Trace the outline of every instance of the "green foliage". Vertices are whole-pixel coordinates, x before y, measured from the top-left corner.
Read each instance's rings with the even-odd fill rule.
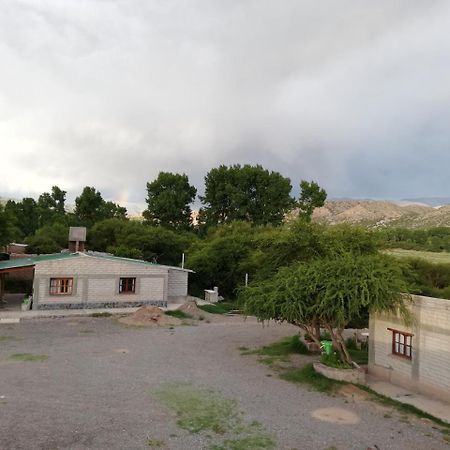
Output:
[[[222,165],[217,168],[211,169],[205,177],[205,195],[200,197],[204,205],[200,215],[200,220],[208,226],[229,223],[233,221],[247,221],[255,225],[262,224],[280,225],[285,215],[293,206],[293,200],[290,195],[292,187],[289,179],[284,177],[279,172],[270,172],[259,165],[254,166],[248,165],[238,165],[228,166]]]
[[[205,439],[212,439],[211,432],[217,435],[215,441],[219,438],[223,442],[209,446],[210,450],[270,450],[276,448],[275,443],[269,434],[265,432],[261,424],[257,422],[247,423],[237,407],[236,402],[225,398],[211,390],[200,388],[196,388],[186,383],[165,383],[152,395],[174,412],[177,418],[177,426],[192,433],[203,433]],[[231,439],[223,439],[226,435],[234,437]]]
[[[323,206],[327,197],[326,191],[320,187],[315,181],[308,182],[303,179],[300,183],[300,194],[299,199],[297,203],[300,211],[299,216],[304,218],[305,220],[310,221],[315,208]]]
[[[177,416],[177,425],[181,428],[193,433],[197,433],[205,431],[211,431],[218,434],[223,434],[230,428],[237,426],[237,414],[235,402],[223,398],[212,391],[204,389],[197,389],[188,384],[182,383],[172,383],[165,385],[154,393],[154,396],[168,407],[176,412]]]
[[[316,372],[312,364],[307,364],[300,369],[291,369],[284,372],[280,374],[280,378],[290,382],[296,383],[300,383],[309,385],[318,391],[328,393],[333,393],[336,389],[341,383],[337,381],[329,379],[322,375]]]
[[[445,251],[450,252],[450,227],[433,227],[435,228],[421,229],[389,228],[379,231],[386,243],[386,246],[390,248],[399,248],[415,250],[419,250],[437,252]]]
[[[255,354],[266,357],[284,358],[289,356],[293,354],[301,354],[306,355],[310,354],[310,353],[305,344],[300,340],[298,335],[294,335],[294,336],[281,339],[281,340],[269,345],[260,348],[255,350],[243,351],[243,354]]]
[[[445,298],[450,299],[450,264],[436,264],[420,258],[412,259],[404,259],[403,273],[411,292],[416,294],[440,298]]]
[[[146,200],[148,207],[143,215],[147,222],[152,225],[157,225],[178,230],[188,230],[192,224],[190,204],[194,201],[197,191],[195,187],[189,184],[188,176],[184,174],[175,174],[167,172],[160,172],[156,180],[147,184],[147,190],[148,196]]]
[[[179,310],[169,310],[164,313],[167,315],[181,319],[190,319],[193,317],[183,311]]]
[[[14,238],[15,234],[14,219],[12,214],[10,210],[6,210],[0,203],[0,247],[9,244]]]
[[[39,228],[39,215],[36,201],[32,198],[23,198],[22,201],[18,202],[10,200],[5,204],[5,211],[12,217],[14,217],[14,222],[22,236],[28,236],[34,233]]]
[[[408,316],[404,298],[401,293],[407,290],[402,278],[401,270],[394,259],[384,255],[360,255],[352,253],[344,253],[331,257],[316,258],[306,263],[302,262],[280,269],[274,277],[255,283],[239,291],[239,296],[244,312],[255,316],[261,320],[278,319],[299,326],[312,335],[315,328],[320,325],[331,333],[332,340],[341,353],[341,359],[350,362],[341,333],[351,320],[359,317],[367,310],[374,312],[400,311],[405,318]]]
[[[233,303],[220,302],[222,303],[213,304],[209,305],[199,305],[198,307],[204,311],[213,314],[226,314],[236,308],[236,305]]]
[[[48,355],[36,355],[29,353],[17,353],[9,356],[9,359],[16,361],[27,362],[42,362],[48,359]]]
[[[91,248],[98,251],[107,251],[117,256],[127,257],[146,260],[158,263],[178,266],[181,261],[182,253],[187,251],[190,246],[196,239],[194,234],[186,232],[177,232],[160,227],[150,226],[137,221],[125,221],[117,219],[108,219],[97,223],[93,226],[88,235],[88,241]]]
[[[335,352],[331,354],[322,354],[320,359],[321,363],[322,363],[330,367],[342,369],[351,369],[352,365],[349,364],[341,361]]]
[[[26,243],[28,244],[27,251],[28,253],[37,254],[56,253],[67,247],[68,235],[68,230],[67,226],[57,222],[50,225],[46,225],[39,229],[31,236],[26,239]]]
[[[107,203],[103,198],[100,192],[93,187],[86,186],[80,195],[75,200],[75,207],[74,214],[79,223],[86,226],[91,226],[98,221],[110,218],[126,219],[127,209],[108,201]]]

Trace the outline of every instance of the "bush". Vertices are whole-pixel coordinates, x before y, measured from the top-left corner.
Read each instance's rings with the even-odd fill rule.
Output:
[[[332,353],[334,354],[322,354],[321,357],[320,361],[324,364],[330,367],[344,369],[349,369],[353,367],[349,364],[341,361],[340,360],[336,354],[337,353]]]

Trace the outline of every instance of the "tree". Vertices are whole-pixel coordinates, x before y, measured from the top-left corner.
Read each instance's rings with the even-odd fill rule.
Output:
[[[308,182],[303,179],[300,183],[300,195],[297,204],[299,208],[299,216],[309,221],[311,220],[313,212],[315,208],[323,206],[327,197],[326,191],[320,187],[315,181]]]
[[[285,178],[278,172],[270,172],[261,166],[240,165],[226,166],[222,165],[217,168],[211,169],[205,177],[205,195],[200,198],[204,205],[200,213],[201,221],[208,226],[229,223],[236,220],[241,221],[247,221],[255,225],[263,225],[267,224],[280,225],[285,215],[292,207],[294,202],[290,195],[292,187],[289,178]]]
[[[14,218],[16,225],[22,235],[22,238],[33,234],[39,228],[39,215],[36,201],[32,198],[27,197],[22,199],[22,201],[18,202],[11,200],[8,201],[5,206],[5,210]]]
[[[0,248],[12,242],[15,235],[14,219],[10,212],[6,211],[2,204],[0,204]]]
[[[28,244],[27,251],[31,253],[43,254],[60,252],[62,249],[67,248],[68,236],[68,230],[67,225],[56,222],[54,223],[40,228],[31,236],[26,239],[26,243]]]
[[[401,268],[393,258],[382,254],[365,254],[356,256],[352,253],[346,253],[331,257],[316,258],[306,263],[302,262],[282,269],[271,279],[254,284],[240,291],[240,297],[245,312],[254,315],[260,320],[275,319],[288,322],[299,327],[311,336],[316,343],[320,345],[318,333],[319,327],[324,328],[330,333],[334,346],[338,350],[341,361],[350,364],[352,363],[342,333],[349,322],[358,318],[367,309],[371,312],[400,312],[404,318],[408,320],[407,297],[401,292],[406,292],[406,286],[402,277]]]
[[[105,202],[100,192],[93,187],[85,186],[80,196],[75,199],[75,208],[74,212],[75,216],[80,222],[82,225],[91,226],[98,221],[110,218],[115,218],[126,219],[126,208],[120,206],[112,202]]]
[[[178,230],[186,230],[190,228],[192,223],[190,204],[194,201],[197,191],[195,187],[189,184],[188,176],[184,174],[177,174],[166,172],[160,172],[157,178],[152,182],[147,184],[147,188],[148,196],[146,200],[148,207],[143,214],[146,221],[150,224]]]

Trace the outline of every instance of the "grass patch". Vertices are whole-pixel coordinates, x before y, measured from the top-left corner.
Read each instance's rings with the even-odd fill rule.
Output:
[[[348,351],[353,361],[359,365],[367,365],[368,363],[368,347],[366,346],[365,348],[357,349],[348,349]]]
[[[197,433],[205,431],[211,431],[217,434],[223,434],[229,429],[237,426],[237,422],[236,403],[223,398],[211,391],[207,390],[199,390],[187,384],[169,384],[154,393],[155,397],[168,407],[176,412],[177,418],[177,425],[181,428],[193,433]]]
[[[151,447],[152,448],[160,448],[165,447],[165,442],[161,440],[153,439],[147,439],[147,446]]]
[[[4,336],[0,336],[0,342],[5,342],[10,341],[17,340],[17,338],[13,336],[8,336],[2,335]]]
[[[214,314],[225,314],[231,312],[231,311],[236,309],[236,305],[232,303],[220,302],[222,303],[203,305],[198,305],[199,308],[206,312]]]
[[[16,360],[14,361],[31,362],[40,362],[44,361],[48,359],[48,355],[36,355],[29,353],[17,353],[9,356],[9,359]]]
[[[393,256],[401,258],[417,258],[424,259],[432,263],[437,263],[450,264],[450,252],[438,252],[422,251],[402,249],[388,249],[383,252]]]
[[[351,365],[345,362],[340,361],[336,354],[327,354],[325,353],[321,355],[320,362],[325,365],[329,367],[337,368],[342,369],[351,369],[352,367]]]
[[[179,310],[171,310],[165,312],[166,315],[174,317],[181,319],[190,319],[193,317],[183,311]]]
[[[289,361],[289,356],[293,354],[299,354],[308,355],[310,353],[305,344],[300,340],[298,335],[293,335],[295,336],[285,338],[272,344],[253,350],[249,350],[244,347],[240,348],[242,355],[246,355],[255,354],[261,357],[260,361],[266,364],[271,364],[277,360],[284,361]]]
[[[238,411],[236,401],[226,399],[213,391],[205,389],[199,389],[185,383],[163,384],[161,388],[153,393],[154,397],[160,401],[167,407],[176,413],[178,427],[193,433],[201,433],[207,439],[213,439],[213,434],[221,437],[222,442],[210,446],[210,450],[271,450],[276,448],[275,443],[269,434],[265,432],[261,424],[257,422],[248,423],[243,419],[242,414]]]
[[[97,313],[93,313],[89,316],[93,317],[98,318],[104,318],[111,317],[112,315],[111,313],[107,312],[95,312]]]
[[[297,383],[307,384],[312,387],[316,390],[322,392],[329,393],[333,393],[339,385],[343,384],[338,381],[332,380],[320,374],[315,371],[313,366],[311,363],[306,365],[300,369],[291,369],[281,373],[280,378],[290,382]]]
[[[450,425],[438,418],[412,405],[395,400],[391,398],[378,393],[373,390],[367,386],[363,385],[356,385],[361,389],[367,392],[372,395],[372,399],[384,405],[390,406],[403,413],[407,414],[411,414],[421,418],[427,419],[432,421],[445,428],[440,431],[444,432],[447,430],[450,434]]]

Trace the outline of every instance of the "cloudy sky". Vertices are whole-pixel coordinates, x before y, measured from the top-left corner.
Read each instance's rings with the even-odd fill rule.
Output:
[[[160,170],[186,173],[201,192],[205,173],[217,164],[258,163],[289,176],[296,187],[300,179],[315,179],[334,197],[397,198],[417,196],[448,196],[450,192],[450,1],[380,0],[371,2],[348,0],[0,0],[0,142],[1,166],[0,196],[35,196],[56,184],[68,191],[72,200],[86,184],[96,186],[106,198],[120,202],[143,203],[146,182],[155,178]]]

